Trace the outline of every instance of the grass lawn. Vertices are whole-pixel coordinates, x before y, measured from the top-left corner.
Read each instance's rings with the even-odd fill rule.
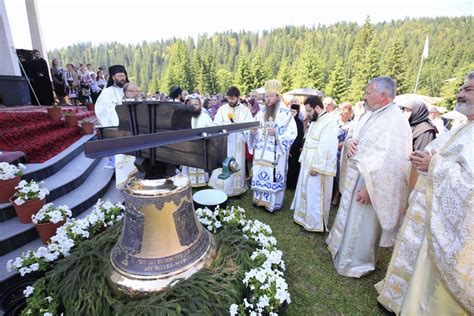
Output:
[[[326,246],[327,233],[310,233],[305,231],[292,221],[293,213],[289,208],[295,192],[288,190],[285,199],[284,209],[272,214],[252,205],[250,191],[239,198],[230,199],[229,205],[242,206],[246,211],[247,217],[251,219],[257,219],[271,226],[278,243],[278,248],[283,251],[286,268],[286,276],[289,286],[292,302],[287,310],[287,315],[383,315],[384,313],[377,305],[377,293],[373,285],[384,277],[391,255],[391,250],[384,249],[376,271],[368,276],[357,279],[340,276],[337,274]],[[338,208],[332,208],[330,215],[330,226],[334,220]]]

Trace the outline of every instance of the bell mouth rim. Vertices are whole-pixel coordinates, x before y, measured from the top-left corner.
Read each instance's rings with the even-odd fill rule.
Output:
[[[188,177],[180,174],[169,178],[161,179],[140,179],[135,176],[131,177],[125,184],[122,189],[123,193],[129,196],[144,198],[154,198],[162,196],[166,196],[170,194],[178,193],[183,191],[190,187],[190,181]]]

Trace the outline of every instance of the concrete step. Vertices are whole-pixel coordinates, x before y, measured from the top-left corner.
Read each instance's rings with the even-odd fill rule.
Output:
[[[98,164],[99,160],[90,159],[85,157],[84,152],[81,152],[63,168],[62,167],[61,171],[41,181],[44,181],[44,186],[51,192],[46,198],[47,202],[51,202],[73,190],[83,183],[94,169],[97,164]],[[17,216],[13,206],[9,203],[4,204],[0,204],[0,222],[6,221]]]
[[[22,178],[23,179],[28,181],[32,179],[36,181],[40,181],[49,177],[56,173],[64,167],[78,155],[83,151],[84,144],[88,141],[96,137],[95,133],[90,135],[84,135],[74,143],[66,149],[57,155],[50,159],[42,163],[37,163],[25,164],[26,168],[25,173]]]
[[[14,259],[20,256],[25,253],[29,250],[35,250],[43,245],[40,239],[36,239],[0,257],[0,284],[6,281],[17,273],[15,271],[7,272],[6,265],[9,259]],[[122,193],[117,189],[115,185],[115,181],[111,181],[106,188],[105,194],[100,198],[103,200],[109,199],[112,203],[119,202],[123,202]],[[85,211],[77,216],[77,218],[83,218],[92,212],[94,204],[97,202],[97,198],[90,207]]]
[[[103,196],[107,190],[109,183],[113,180],[114,170],[105,169],[104,167],[108,162],[108,158],[102,158],[86,180],[78,187],[66,194],[53,201],[54,205],[68,205],[72,211],[73,217],[77,216],[85,211],[97,201],[99,197]],[[4,255],[39,237],[33,224],[24,224],[20,223],[18,218],[15,217],[0,223],[0,255]]]

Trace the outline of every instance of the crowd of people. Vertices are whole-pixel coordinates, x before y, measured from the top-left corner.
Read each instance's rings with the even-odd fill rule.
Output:
[[[294,222],[310,232],[329,232],[326,242],[337,273],[348,277],[359,278],[375,270],[381,247],[395,247],[386,277],[375,286],[379,294],[378,300],[387,310],[408,315],[458,314],[474,312],[474,234],[473,191],[474,73],[470,71],[457,97],[457,110],[468,118],[467,122],[448,130],[438,116],[438,110],[415,98],[399,106],[393,102],[396,95],[396,82],[388,77],[374,77],[366,86],[364,100],[353,105],[346,102],[337,105],[331,97],[308,96],[302,100],[293,97],[287,105],[283,99],[279,80],[266,81],[263,101],[254,94],[245,99],[237,87],[230,87],[224,97],[214,96],[207,98],[196,93],[189,94],[176,85],[170,89],[168,100],[192,105],[197,112],[190,123],[192,128],[258,121],[261,127],[228,135],[227,156],[234,157],[242,168],[225,180],[218,177],[222,169],[212,170],[210,175],[204,170],[182,166],[181,171],[189,176],[193,186],[208,186],[223,191],[229,196],[238,196],[251,189],[253,203],[271,212],[281,210],[288,186],[295,189],[291,207]],[[118,118],[114,108],[124,99],[140,97],[138,86],[128,83],[124,66],[111,66],[108,86],[99,97],[96,104],[96,114],[103,126],[118,126]],[[329,227],[328,221],[331,204],[339,206],[334,223]]]

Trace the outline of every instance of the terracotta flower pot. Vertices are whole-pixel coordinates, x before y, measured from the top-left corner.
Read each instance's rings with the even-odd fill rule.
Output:
[[[95,109],[95,104],[93,103],[89,103],[87,104],[86,104],[88,112],[89,111],[94,111]]]
[[[59,107],[50,107],[46,109],[48,110],[47,111],[48,115],[51,120],[57,121],[61,120],[62,115],[61,108]]]
[[[82,124],[83,135],[84,134],[93,134],[94,130],[94,124],[90,123],[84,123],[86,124]]]
[[[31,216],[39,211],[46,203],[45,199],[39,200],[39,199],[27,201],[23,204],[18,206],[15,202],[14,204],[14,200],[13,196],[10,200],[14,207],[18,217],[21,223],[28,224],[26,223],[31,223]]]
[[[63,225],[66,221],[65,219],[57,223],[53,223],[35,224],[35,226],[42,241],[45,245],[49,241],[51,237],[55,235],[56,233],[57,228]]]
[[[78,117],[75,115],[66,115],[65,117],[67,126],[71,127],[75,127],[78,126]]]
[[[0,203],[8,203],[10,198],[11,198],[16,191],[15,187],[19,184],[20,180],[20,177],[16,177],[11,179],[5,180],[0,180]]]

